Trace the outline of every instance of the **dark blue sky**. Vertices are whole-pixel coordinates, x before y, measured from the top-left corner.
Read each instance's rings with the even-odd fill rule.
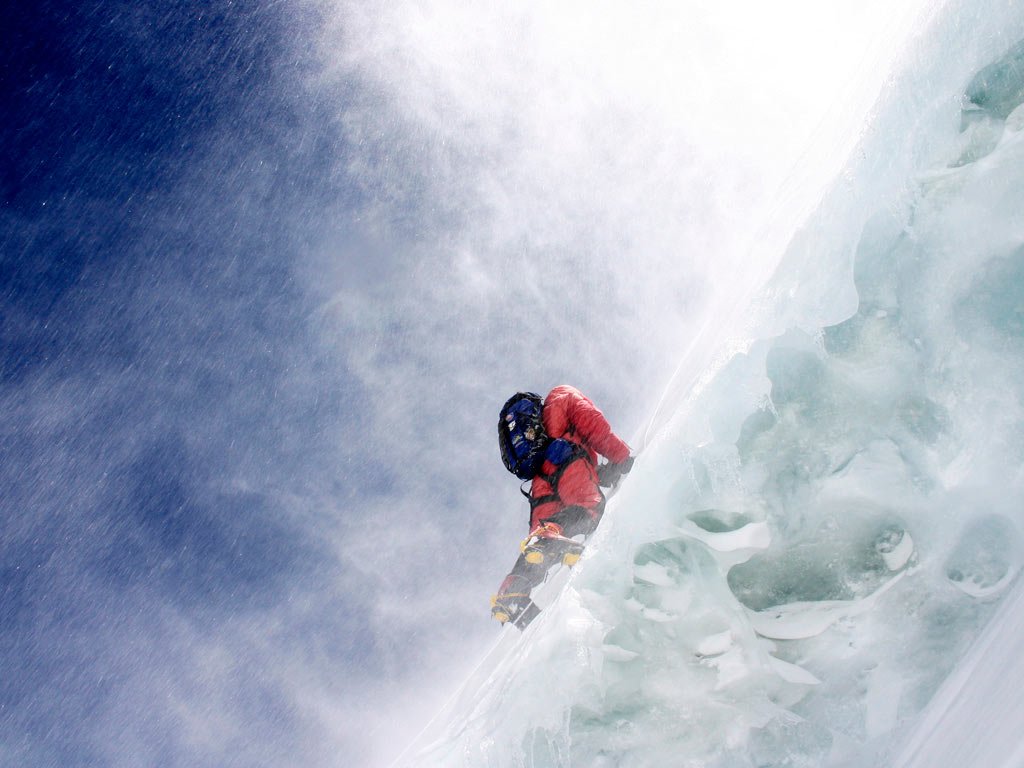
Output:
[[[188,749],[160,732],[161,714],[149,726],[123,709],[131,703],[160,709],[126,692],[160,688],[159,674],[177,675],[185,697],[207,689],[182,671],[192,664],[188,638],[286,601],[294,588],[332,577],[321,543],[293,518],[318,512],[302,501],[285,509],[281,495],[303,498],[303,482],[336,453],[322,431],[343,421],[360,395],[331,353],[314,339],[308,317],[314,300],[292,273],[312,225],[323,230],[323,201],[355,200],[357,192],[338,184],[321,158],[344,150],[343,141],[302,84],[309,62],[294,44],[303,20],[282,3],[204,3],[41,3],[8,8],[0,62],[4,123],[0,139],[0,387],[0,527],[0,740],[12,765],[109,765],[133,743],[111,735],[133,732],[140,762],[167,765],[226,765],[223,755]],[[234,709],[267,726],[260,743],[284,749],[302,734],[285,702],[239,658],[227,674]],[[359,610],[354,603],[318,623],[344,622]],[[262,764],[232,746],[238,764]],[[335,651],[349,657],[359,640]]]

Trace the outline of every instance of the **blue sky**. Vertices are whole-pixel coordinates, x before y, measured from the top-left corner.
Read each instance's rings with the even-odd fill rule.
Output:
[[[223,3],[127,5],[46,3],[11,11],[4,58],[2,318],[3,528],[0,538],[0,586],[4,667],[0,727],[7,756],[24,765],[101,765],[133,757],[174,764],[226,764],[159,732],[174,718],[157,705],[163,676],[175,679],[187,698],[205,687],[187,671],[195,665],[189,637],[218,637],[228,621],[272,612],[298,585],[329,577],[331,566],[313,527],[297,525],[277,498],[283,489],[302,497],[304,484],[328,461],[321,423],[343,421],[362,396],[324,349],[313,349],[306,320],[309,299],[291,274],[307,220],[316,215],[321,197],[351,194],[317,171],[318,143],[302,130],[294,83],[303,64],[286,43],[296,21],[274,8]],[[295,709],[260,676],[244,672],[246,649],[242,642],[229,675],[236,715],[273,730],[263,743],[290,743]],[[341,616],[316,622],[334,628],[359,607],[347,601]]]

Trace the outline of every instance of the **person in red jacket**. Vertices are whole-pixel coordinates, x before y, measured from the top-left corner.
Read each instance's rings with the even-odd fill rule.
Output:
[[[509,620],[522,629],[536,614],[537,609],[529,597],[531,590],[542,582],[548,569],[557,563],[574,564],[582,550],[582,543],[572,539],[581,535],[588,536],[597,527],[605,506],[605,498],[600,486],[611,487],[632,468],[633,461],[629,446],[615,434],[602,413],[591,400],[574,387],[563,385],[555,387],[544,399],[541,416],[547,447],[539,470],[530,481],[530,492],[523,491],[530,504],[530,534],[523,544],[522,553],[492,601],[492,615],[503,624]],[[606,457],[607,463],[598,466],[598,456]]]

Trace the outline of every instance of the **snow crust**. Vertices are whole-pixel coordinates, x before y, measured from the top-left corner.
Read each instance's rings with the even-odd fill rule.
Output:
[[[779,268],[744,315],[748,335],[718,367],[684,373],[704,385],[663,405],[643,440],[644,449],[577,567],[554,578],[540,599],[552,601],[525,634],[505,629],[494,648],[398,764],[421,766],[901,766],[1020,766],[1024,713],[1003,670],[1019,671],[1024,644],[1017,577],[1024,559],[1024,50],[1024,10],[1002,2],[947,3],[903,57],[903,68],[882,96],[869,129],[828,196],[790,242]]]

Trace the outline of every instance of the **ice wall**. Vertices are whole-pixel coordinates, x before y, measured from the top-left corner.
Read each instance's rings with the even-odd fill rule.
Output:
[[[903,70],[882,96],[868,131],[830,194],[792,241],[778,271],[744,317],[749,344],[706,378],[699,392],[675,395],[666,409],[673,419],[653,423],[649,443],[564,590],[521,638],[510,630],[400,764],[468,766],[873,766],[889,764],[935,694],[1012,590],[1023,559],[1024,431],[1024,47],[1024,11],[999,3],[950,3],[903,56]]]

